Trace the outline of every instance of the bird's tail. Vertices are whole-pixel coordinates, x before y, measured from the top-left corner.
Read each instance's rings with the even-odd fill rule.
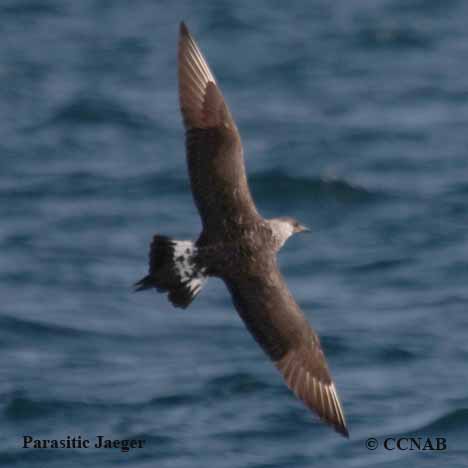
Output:
[[[165,236],[155,235],[151,244],[149,266],[149,274],[135,284],[135,291],[139,291],[147,289],[154,288],[159,292],[167,292],[169,299],[175,307],[186,308],[193,300],[200,291],[206,279],[204,272],[204,268],[197,265],[197,249],[192,241],[178,241]]]

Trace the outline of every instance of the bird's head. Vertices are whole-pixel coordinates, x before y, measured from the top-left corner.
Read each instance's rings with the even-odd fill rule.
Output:
[[[297,219],[290,217],[277,217],[269,220],[270,225],[276,237],[277,237],[281,247],[288,238],[294,234],[305,232],[310,232],[310,229],[301,224]]]

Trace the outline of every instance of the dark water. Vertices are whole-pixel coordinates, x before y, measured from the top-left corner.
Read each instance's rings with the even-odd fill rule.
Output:
[[[468,3],[461,1],[377,1],[201,2],[73,0],[2,0],[0,4],[0,217],[0,328],[0,465],[7,467],[209,467],[243,468],[467,466],[468,422],[467,364],[468,354],[468,221]],[[351,433],[349,442],[318,422],[289,394],[278,375],[241,324],[221,283],[212,280],[189,310],[174,310],[160,294],[131,294],[131,284],[145,273],[149,240],[156,231],[183,238],[196,238],[200,224],[189,193],[176,91],[176,51],[178,22],[185,19],[204,49],[234,113],[243,136],[251,187],[264,216],[291,214],[313,228],[314,236],[291,239],[279,258],[291,289],[321,337],[344,405]],[[22,450],[23,434],[42,439],[85,438],[145,439],[145,448],[131,451],[84,449]],[[447,438],[447,452],[366,450],[365,439],[408,436]]]

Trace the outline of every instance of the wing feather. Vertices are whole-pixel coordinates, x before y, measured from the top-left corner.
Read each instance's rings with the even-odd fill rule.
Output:
[[[180,107],[186,131],[186,150],[191,186],[194,199],[202,220],[204,233],[213,241],[216,237],[225,237],[226,232],[234,232],[241,223],[254,222],[260,218],[251,196],[246,177],[241,139],[236,125],[208,63],[184,23],[182,23],[180,29],[178,59],[179,93]]]
[[[310,326],[294,300],[274,262],[261,266],[256,274],[243,273],[235,278],[224,279],[231,293],[236,309],[254,338],[273,361],[283,377],[287,385],[300,399],[324,421],[333,426],[336,431],[347,437],[349,435],[342,407],[318,337]],[[269,274],[262,274],[262,269],[267,270]]]

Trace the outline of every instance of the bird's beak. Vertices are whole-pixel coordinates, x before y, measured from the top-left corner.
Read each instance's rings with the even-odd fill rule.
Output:
[[[297,232],[308,233],[312,232],[311,231],[311,229],[303,225],[299,225],[298,228]]]

